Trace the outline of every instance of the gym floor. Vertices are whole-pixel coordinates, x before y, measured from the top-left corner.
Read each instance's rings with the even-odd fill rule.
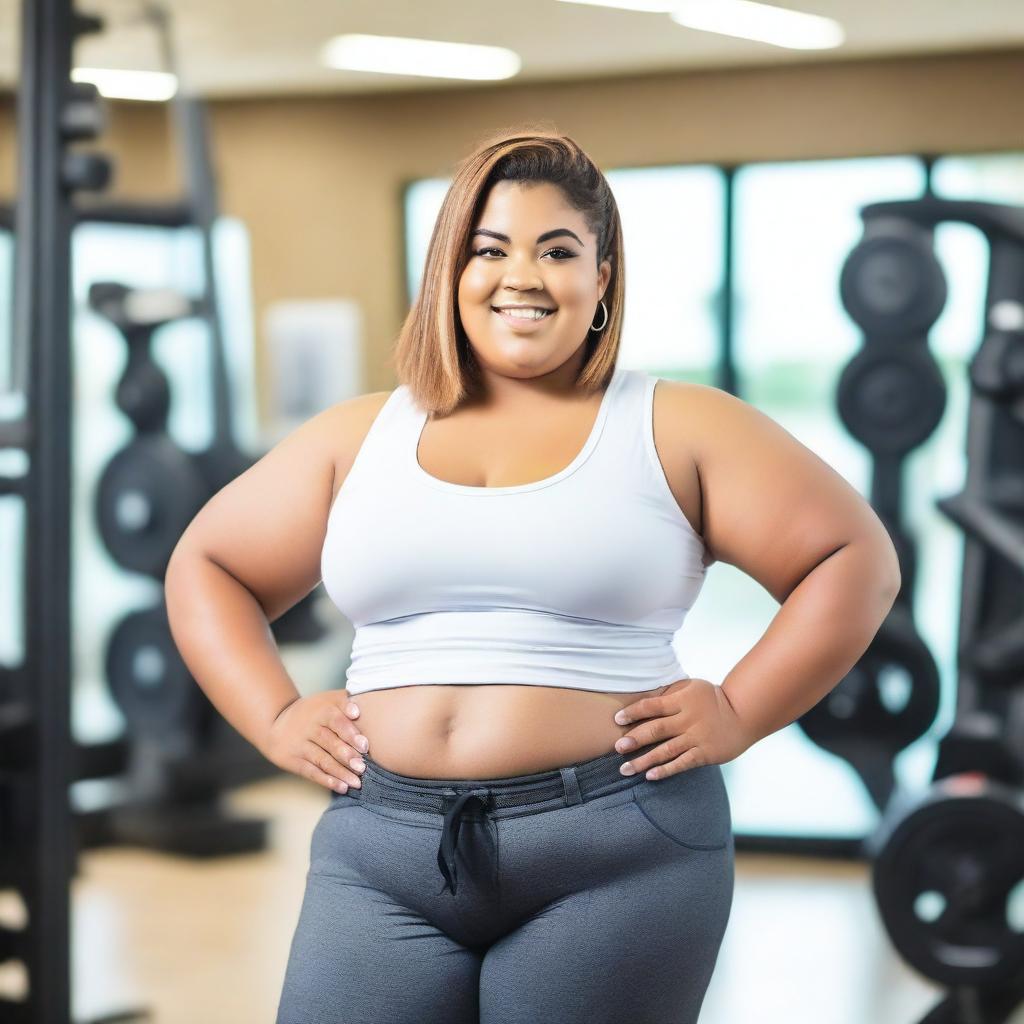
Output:
[[[85,852],[73,885],[72,960],[74,1018],[83,1020],[131,1008],[148,1008],[155,1024],[272,1024],[291,938],[303,892],[311,833],[328,795],[302,779],[284,776],[249,785],[232,793],[229,803],[238,813],[266,817],[270,824],[270,848],[263,853],[226,857],[205,864],[136,848],[102,849]],[[730,921],[701,1016],[701,1024],[775,1024],[917,1024],[942,993],[907,967],[892,950],[875,910],[866,866],[785,857],[738,855],[736,889]],[[1024,1024],[1023,1010],[1007,1024]]]

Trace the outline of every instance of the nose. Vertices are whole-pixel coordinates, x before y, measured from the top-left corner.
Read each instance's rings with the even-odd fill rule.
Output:
[[[517,292],[528,292],[534,290],[542,290],[542,279],[533,265],[532,260],[525,256],[519,257],[510,257],[504,264],[502,278],[505,287]]]

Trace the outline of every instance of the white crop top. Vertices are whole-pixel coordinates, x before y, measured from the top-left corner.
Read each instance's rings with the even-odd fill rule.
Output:
[[[350,694],[416,684],[515,684],[552,686],[611,692],[639,692],[689,677],[676,658],[672,642],[705,579],[704,544],[681,511],[669,487],[654,445],[652,415],[655,376],[618,367],[604,393],[590,436],[573,461],[558,473],[536,482],[499,488],[463,485],[434,478],[419,465],[416,452],[427,417],[403,384],[395,389],[378,412],[331,507],[321,559],[322,580],[330,598],[355,627],[346,687]]]

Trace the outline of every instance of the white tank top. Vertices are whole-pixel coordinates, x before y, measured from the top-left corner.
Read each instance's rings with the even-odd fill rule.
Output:
[[[704,544],[681,511],[669,487],[654,445],[652,415],[655,376],[618,367],[604,393],[590,436],[573,461],[558,473],[536,482],[503,487],[464,486],[433,477],[418,464],[417,448],[427,417],[404,384],[394,390],[377,414],[331,507],[321,559],[322,580],[330,598],[355,627],[346,687],[350,694],[416,684],[522,684],[637,693],[689,677],[676,658],[672,642],[705,579]]]

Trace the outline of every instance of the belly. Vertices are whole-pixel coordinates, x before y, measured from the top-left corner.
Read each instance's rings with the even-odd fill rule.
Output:
[[[483,779],[545,771],[613,752],[615,742],[636,725],[619,726],[612,718],[618,709],[647,697],[659,695],[667,686],[641,692],[613,693],[544,686],[483,684],[479,685],[417,685],[365,692],[350,698],[360,708],[359,729],[369,740],[369,756],[385,769],[419,778],[454,779]]]

